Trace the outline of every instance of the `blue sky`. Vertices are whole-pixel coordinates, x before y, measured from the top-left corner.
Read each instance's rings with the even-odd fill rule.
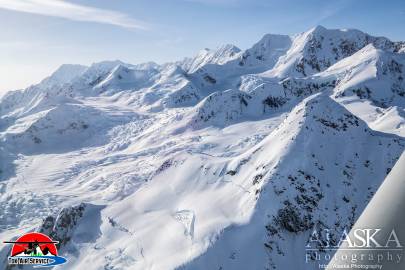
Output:
[[[281,1],[269,0],[0,0],[0,58],[2,62],[0,66],[0,91],[21,88],[37,82],[49,74],[63,63],[78,63],[87,65],[98,61],[116,59],[131,63],[150,61],[161,63],[181,59],[186,56],[191,56],[203,48],[215,48],[223,44],[232,43],[243,49],[248,48],[266,33],[292,34],[304,31],[319,24],[329,28],[357,28],[374,35],[382,35],[394,40],[405,40],[405,0],[285,0]]]

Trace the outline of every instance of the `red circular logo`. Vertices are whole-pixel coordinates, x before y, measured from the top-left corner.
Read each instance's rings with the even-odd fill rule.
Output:
[[[24,255],[38,256],[42,255],[46,256],[50,256],[52,255],[57,256],[57,249],[55,244],[59,242],[53,241],[47,236],[41,233],[34,232],[32,233],[28,233],[22,236],[15,241],[11,252],[11,256]]]

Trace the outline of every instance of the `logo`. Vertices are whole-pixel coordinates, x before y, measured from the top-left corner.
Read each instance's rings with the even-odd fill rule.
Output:
[[[13,244],[11,251],[11,256],[8,257],[8,263],[12,265],[23,265],[25,264],[32,265],[35,267],[49,267],[59,265],[67,262],[67,259],[58,255],[56,244],[58,244],[58,241],[54,241],[46,235],[41,233],[34,232],[32,233],[28,233],[22,236],[15,241],[6,241],[3,243],[9,244]]]
[[[337,232],[333,233],[328,229],[318,230],[314,229],[310,236],[305,248],[306,250],[305,259],[306,263],[315,262],[319,262],[319,268],[336,269],[355,269],[359,268],[370,269],[382,269],[384,265],[399,265],[403,259],[403,253],[404,249],[394,228],[391,231],[380,228],[373,229],[369,228],[362,229],[356,228],[349,234],[345,228],[340,235]]]

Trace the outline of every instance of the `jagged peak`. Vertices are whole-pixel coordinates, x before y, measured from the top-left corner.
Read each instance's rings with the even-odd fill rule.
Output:
[[[84,65],[78,64],[62,64],[53,74],[64,71],[71,70],[83,70],[89,67]]]
[[[234,45],[230,44],[226,44],[221,46],[214,50],[206,48],[200,51],[194,58],[190,59],[185,59],[183,64],[189,73],[193,73],[202,67],[207,64],[217,64],[221,65],[226,63],[236,58],[241,51],[239,48]]]
[[[75,78],[83,74],[88,67],[83,65],[73,64],[62,64],[58,69],[54,71],[51,75],[42,81],[41,84],[60,84],[67,83],[71,81]]]
[[[301,123],[305,126],[321,133],[327,130],[334,132],[337,131],[348,131],[354,128],[353,130],[364,130],[367,126],[366,124],[330,97],[324,93],[319,93],[319,94],[308,97],[298,106],[291,112],[292,118],[296,114],[301,113],[304,119]]]
[[[263,66],[269,69],[273,67],[278,60],[280,56],[286,53],[291,46],[292,42],[291,37],[287,35],[271,34],[265,34],[261,39],[250,48],[244,51],[240,58],[239,65],[244,66],[252,67]]]
[[[102,81],[99,85],[103,85],[110,81],[117,79],[122,79],[123,77],[127,77],[129,72],[131,72],[132,68],[129,67],[121,64],[119,64],[113,68],[110,72],[106,79]]]
[[[220,46],[214,50],[209,50],[208,48],[207,55],[212,61],[217,62],[220,64],[223,62],[229,61],[229,57],[230,59],[242,50],[236,46],[232,44],[225,44]]]
[[[118,65],[114,67],[111,71],[111,73],[115,73],[123,71],[127,71],[131,69],[127,66],[122,64],[118,64]]]
[[[267,46],[265,47],[273,46],[271,47],[281,46],[285,47],[286,42],[287,44],[291,43],[291,37],[287,35],[276,34],[272,34],[268,33],[269,34],[265,34],[258,42],[254,44],[250,50],[251,50],[260,46],[260,47]]]
[[[317,26],[307,31],[293,37],[293,43],[290,50],[283,56],[279,60],[274,69],[268,72],[269,76],[279,77],[296,76],[306,77],[323,71],[343,59],[354,54],[363,47],[371,43],[377,48],[394,51],[394,44],[386,38],[380,37],[373,37],[359,30],[353,29],[328,29],[322,26]]]
[[[215,54],[219,54],[225,52],[234,52],[236,53],[241,51],[241,49],[236,46],[232,44],[224,44],[219,46],[215,49],[205,48],[199,51],[196,56],[195,58],[200,56],[204,56],[208,54],[212,54],[211,55]]]
[[[349,72],[353,73],[356,69],[360,69],[364,70],[364,67],[367,66],[372,65],[376,70],[384,66],[394,63],[391,61],[395,61],[404,62],[400,59],[405,59],[401,54],[395,53],[381,49],[374,45],[375,44],[370,43],[355,53],[343,59],[336,63],[320,74],[321,76],[324,75],[336,74]]]
[[[228,51],[232,51],[239,52],[242,50],[240,48],[232,44],[225,44],[220,46],[219,46],[217,50],[218,52],[219,50],[226,51],[224,50]]]
[[[367,64],[365,63],[370,63],[370,60],[374,60],[378,59],[382,51],[378,49],[372,44],[369,44],[364,47],[355,53],[339,61],[330,67],[326,70],[323,72],[326,73],[335,72],[341,69],[347,70],[362,63]]]
[[[155,62],[153,61],[148,61],[150,62],[146,62],[134,65],[134,68],[142,70],[157,69],[159,69],[161,66]]]
[[[92,64],[91,65],[88,69],[88,71],[93,70],[110,70],[114,68],[119,65],[127,66],[129,65],[119,60],[108,60],[106,61],[96,62]]]
[[[309,33],[314,33],[312,34],[318,33],[322,33],[328,31],[328,29],[321,25],[317,25],[311,28],[311,29],[306,32]]]
[[[360,30],[352,28],[341,28],[343,29],[337,28],[327,28],[321,25],[317,25],[309,30],[297,35],[302,35],[310,37],[318,36],[322,35],[326,36],[327,35],[339,35],[348,36],[352,35],[353,37],[361,35],[367,35],[367,34]]]

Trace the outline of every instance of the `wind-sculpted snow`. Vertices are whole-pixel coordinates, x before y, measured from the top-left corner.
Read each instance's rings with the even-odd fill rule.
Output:
[[[9,92],[0,101],[0,224],[0,239],[15,239],[22,231],[41,230],[62,242],[61,253],[70,260],[62,269],[312,269],[318,266],[305,261],[305,245],[313,228],[331,229],[331,238],[334,242],[344,228],[350,229],[405,148],[405,83],[403,42],[394,42],[382,37],[374,37],[357,30],[333,30],[317,27],[295,36],[266,35],[249,49],[241,50],[232,45],[225,45],[216,50],[205,49],[193,58],[166,64],[147,63],[134,65],[117,61],[105,61],[88,66],[65,65],[40,83],[24,90]],[[8,250],[0,249],[0,262],[6,259]]]

